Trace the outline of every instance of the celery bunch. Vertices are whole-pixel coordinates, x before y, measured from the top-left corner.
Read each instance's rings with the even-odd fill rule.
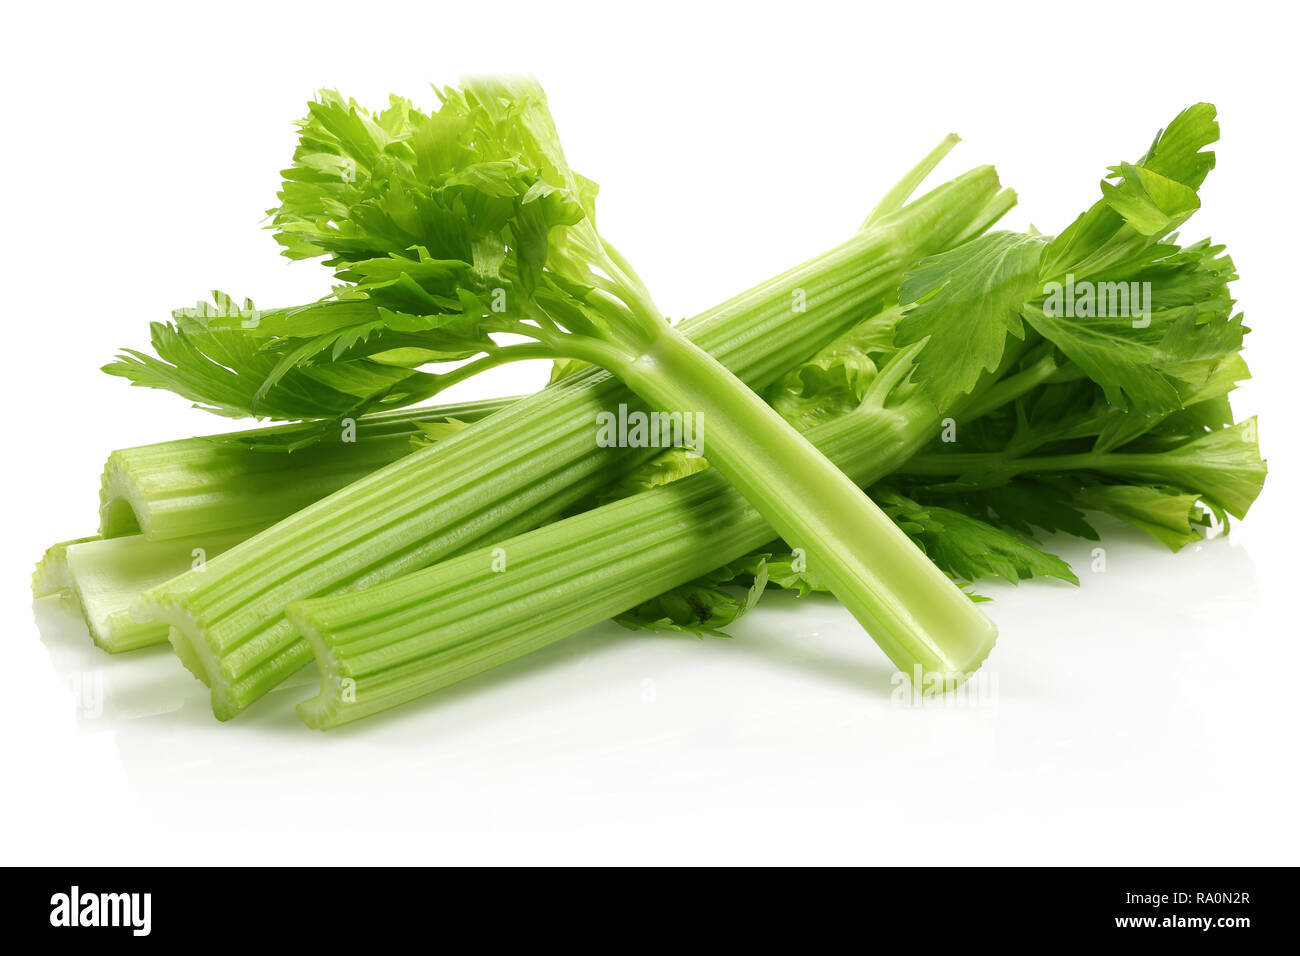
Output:
[[[337,283],[325,299],[293,308],[258,309],[223,295],[153,327],[154,354],[127,351],[105,371],[182,395],[216,414],[284,419],[296,424],[115,451],[102,479],[100,535],[52,547],[38,570],[33,590],[73,600],[100,646],[115,652],[169,639],[181,660],[211,688],[214,714],[228,720],[315,657],[321,692],[299,709],[308,725],[327,728],[388,709],[612,617],[628,626],[718,633],[774,586],[833,592],[900,668],[933,691],[953,686],[984,660],[996,632],[959,586],[986,577],[1075,576],[1033,538],[1039,530],[1097,537],[1087,514],[1109,512],[1176,549],[1248,510],[1265,478],[1253,421],[1235,424],[1227,395],[1248,374],[1239,354],[1245,330],[1228,289],[1235,267],[1219,245],[1179,245],[1173,232],[1195,212],[1219,127],[1205,103],[1181,113],[1138,161],[1113,167],[1098,202],[1056,236],[986,231],[1015,201],[986,167],[908,200],[956,140],[949,137],[889,191],[855,237],[694,319],[669,326],[631,266],[595,228],[595,185],[569,168],[540,89],[529,80],[476,79],[440,92],[442,107],[428,114],[397,98],[376,114],[329,92],[311,106],[272,221],[287,256],[326,259]],[[539,356],[557,361],[555,382],[535,396],[457,406],[406,407],[490,366]],[[703,459],[681,448],[603,447],[596,422],[615,409],[692,416],[702,424]]]

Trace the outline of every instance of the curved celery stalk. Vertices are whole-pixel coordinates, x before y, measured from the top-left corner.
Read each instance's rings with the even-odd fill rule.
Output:
[[[295,424],[137,446],[111,452],[105,467],[100,488],[100,535],[112,537],[141,533],[149,540],[191,538],[243,528],[250,534],[411,452],[411,437],[421,434],[420,423],[451,418],[466,422],[478,421],[518,400],[513,397],[382,412],[361,417],[350,432],[293,451],[267,450],[259,446],[290,448],[300,436],[316,434],[322,423]]]
[[[234,716],[308,661],[312,653],[282,615],[286,604],[304,597],[371,586],[492,540],[509,537],[556,516],[620,473],[644,460],[654,449],[596,448],[593,438],[597,414],[622,404],[643,407],[630,391],[607,373],[592,370],[559,383],[430,448],[416,452],[306,508],[209,563],[205,575],[187,574],[145,596],[140,611],[171,625],[170,636],[180,655],[211,688],[214,713],[223,720]],[[895,291],[903,273],[918,258],[949,246],[1007,204],[992,169],[981,167],[937,189],[822,256],[766,282],[679,328],[749,386],[760,388],[880,307]],[[790,307],[796,292],[808,304],[806,313]]]

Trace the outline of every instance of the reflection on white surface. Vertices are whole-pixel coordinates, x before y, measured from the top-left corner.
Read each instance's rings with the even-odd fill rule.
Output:
[[[902,707],[889,663],[836,603],[774,593],[725,640],[630,632],[612,625],[597,627],[508,666],[379,717],[324,734],[299,725],[292,706],[315,691],[310,669],[228,725],[209,716],[206,691],[162,648],[112,658],[90,646],[74,617],[48,606],[37,613],[53,666],[66,678],[83,732],[111,734],[129,786],[143,807],[199,807],[216,822],[211,854],[294,820],[305,826],[352,818],[378,833],[391,828],[443,859],[505,859],[528,848],[561,852],[581,835],[587,859],[634,849],[641,859],[691,851],[670,836],[703,826],[701,848],[729,833],[731,856],[761,858],[771,839],[825,841],[827,820],[857,825],[841,849],[902,862],[931,829],[949,841],[944,859],[979,858],[981,844],[1017,827],[1024,860],[1066,838],[1083,817],[1135,827],[1132,848],[1153,836],[1130,812],[1196,816],[1208,801],[1254,786],[1259,767],[1239,766],[1237,739],[1257,721],[1258,679],[1239,642],[1252,629],[1257,586],[1247,550],[1220,539],[1175,556],[1121,529],[1108,528],[1106,573],[1091,573],[1088,542],[1069,542],[1062,549],[1081,576],[1081,589],[1050,582],[983,588],[1002,634],[986,668],[997,696],[962,706]],[[753,843],[743,836],[767,817],[792,813],[804,823]],[[590,841],[593,832],[619,835],[607,847]],[[704,822],[725,810],[727,823]]]

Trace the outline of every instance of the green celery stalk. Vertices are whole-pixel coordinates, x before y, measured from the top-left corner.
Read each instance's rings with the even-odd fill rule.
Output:
[[[128,611],[140,595],[257,533],[275,520],[413,450],[413,438],[427,439],[426,426],[451,420],[468,425],[519,399],[502,398],[374,413],[357,420],[352,441],[327,444],[316,441],[303,449],[285,453],[301,437],[319,438],[318,422],[243,431],[117,450],[111,454],[101,495],[104,526],[99,535],[59,543],[48,548],[33,574],[33,597],[59,596],[84,618],[93,643],[112,654],[168,642],[168,626],[156,621],[136,622]],[[154,533],[129,532],[142,523]],[[248,514],[258,515],[261,523],[248,525]]]
[[[311,650],[283,617],[284,606],[299,598],[367,587],[492,540],[509,537],[553,518],[656,450],[652,449],[600,449],[593,444],[596,414],[622,404],[643,408],[632,392],[606,372],[589,370],[559,383],[434,446],[408,456],[306,508],[210,562],[204,574],[186,574],[144,596],[139,611],[171,625],[170,636],[180,655],[211,689],[214,713],[222,720],[235,715],[311,659]],[[981,232],[1013,203],[990,168],[979,168],[874,222],[849,241],[668,332],[643,330],[656,341],[670,341],[673,356],[687,355],[712,377],[723,367],[750,387],[761,388],[885,303],[912,262]],[[695,402],[697,397],[642,368],[631,370],[625,354],[593,347],[591,357],[617,365],[657,395]],[[721,417],[745,406],[743,388],[733,379],[716,391],[732,397],[711,410]],[[719,362],[715,365],[670,336],[686,335]],[[807,312],[791,309],[793,291],[803,290]],[[796,447],[802,469],[816,456]],[[940,150],[921,164],[932,168]],[[766,426],[769,441],[776,426]]]
[[[149,540],[167,540],[211,535],[242,528],[251,533],[280,519],[411,452],[411,438],[421,434],[420,423],[451,418],[470,423],[480,420],[518,400],[513,397],[379,412],[358,418],[350,435],[340,431],[330,439],[294,449],[297,439],[319,437],[320,423],[302,423],[170,441],[116,450],[109,455],[100,483],[100,535],[108,538],[141,533]]]

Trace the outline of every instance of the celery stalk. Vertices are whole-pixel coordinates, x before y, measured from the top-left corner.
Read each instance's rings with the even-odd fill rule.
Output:
[[[60,596],[83,617],[94,643],[112,654],[167,642],[168,626],[159,622],[136,622],[128,611],[142,593],[229,549],[290,512],[414,450],[413,439],[427,434],[422,426],[452,419],[468,425],[519,399],[503,398],[375,413],[356,422],[352,440],[334,445],[316,444],[289,454],[282,450],[301,436],[313,434],[318,422],[251,430],[122,449],[111,454],[102,493],[105,534],[59,543],[47,549],[33,576],[33,597]],[[152,533],[130,533],[138,514]],[[249,513],[261,519],[259,524],[247,524]]]
[[[72,544],[66,551],[70,594],[85,620],[94,643],[107,652],[118,653],[167,642],[167,626],[155,621],[137,622],[129,612],[130,605],[145,591],[172,578],[185,569],[203,567],[204,563],[247,537],[247,532],[238,530],[199,537],[152,542],[139,535],[85,541]]]
[[[245,528],[251,532],[269,524],[411,452],[411,438],[421,434],[419,423],[450,418],[466,422],[478,421],[518,399],[506,398],[380,412],[359,418],[353,432],[288,452],[298,437],[314,434],[320,423],[295,424],[137,446],[112,452],[105,466],[100,489],[100,535],[112,537],[141,533],[149,540],[191,538]]]
[[[31,585],[33,597],[38,599],[57,596],[70,598],[71,588],[71,577],[67,561],[67,552],[70,547],[82,543],[100,540],[98,536],[88,536],[57,543],[48,547],[37,564],[33,573]]]

